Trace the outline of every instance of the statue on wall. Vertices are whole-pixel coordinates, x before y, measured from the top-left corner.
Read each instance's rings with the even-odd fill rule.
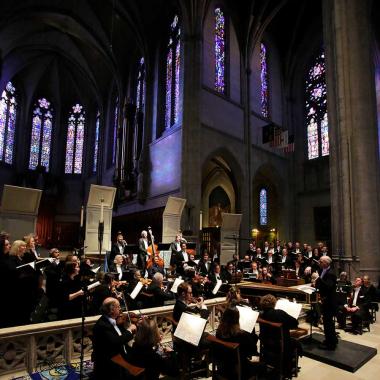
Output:
[[[209,227],[216,227],[222,225],[222,213],[231,213],[231,205],[230,200],[228,196],[222,187],[218,186],[210,193],[209,202]]]

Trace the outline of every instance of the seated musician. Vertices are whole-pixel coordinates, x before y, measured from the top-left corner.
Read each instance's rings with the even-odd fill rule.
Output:
[[[252,261],[248,255],[245,255],[243,259],[244,260],[239,261],[238,268],[240,270],[243,272],[244,272],[248,271],[251,266]]]
[[[248,299],[244,299],[241,297],[241,293],[239,288],[232,286],[229,290],[226,296],[226,299],[227,307],[234,307],[238,305],[241,306],[250,306],[249,301]]]
[[[195,261],[195,258],[193,254],[189,254],[189,260],[183,264],[183,266],[185,277],[192,277],[196,270],[197,264]]]
[[[234,267],[232,262],[229,262],[225,267],[222,272],[226,282],[228,283],[232,283],[234,274],[235,274]]]
[[[226,308],[223,314],[216,333],[216,337],[227,342],[239,343],[239,350],[241,370],[242,379],[249,378],[253,375],[253,368],[250,364],[249,360],[251,356],[258,356],[257,346],[258,338],[253,330],[251,334],[240,329],[239,320],[239,312],[237,308],[231,306]],[[230,376],[233,376],[231,363],[229,361],[230,358],[226,358],[226,366],[222,370],[225,375],[229,378],[233,378],[228,376],[228,372],[231,371]]]
[[[298,327],[298,320],[288,314],[284,310],[275,309],[275,307],[277,300],[273,295],[267,294],[261,298],[260,304],[262,311],[261,318],[269,322],[282,323],[283,334],[284,342],[284,367],[286,370],[285,377],[291,377],[291,373],[292,373],[294,353],[296,348],[300,348],[300,344],[294,339],[290,337],[290,329],[294,329]]]
[[[274,278],[268,269],[268,267],[263,267],[260,272],[258,278],[260,280],[264,283],[275,283],[275,279]]]
[[[234,253],[236,254],[233,254],[232,260],[230,260],[227,264],[227,265],[231,263],[233,266],[234,271],[236,272],[238,270],[239,264],[239,258],[238,254]]]
[[[165,274],[163,260],[157,255],[155,255],[153,259],[153,263],[151,265],[147,265],[148,274],[149,278],[152,278],[156,273],[160,273],[163,275]]]
[[[178,371],[176,357],[173,355],[174,351],[167,347],[163,347],[160,345],[161,337],[155,320],[150,318],[143,318],[141,322],[138,325],[137,330],[132,348],[129,350],[127,358],[130,363],[134,365],[145,369],[144,375],[146,379],[153,380],[158,380],[161,373],[173,376],[178,376]]]
[[[199,261],[197,269],[199,273],[203,276],[207,276],[211,270],[212,265],[210,260],[209,259],[209,255],[207,251],[205,251],[200,261]]]
[[[372,284],[368,275],[364,275],[363,278],[362,284],[362,288],[366,295],[368,299],[368,302],[376,302],[377,300],[377,292],[375,286]]]
[[[346,304],[343,305],[343,307],[338,307],[338,311],[337,318],[340,328],[346,328],[346,319],[347,315],[351,315],[352,327],[352,332],[357,334],[359,325],[363,320],[369,320],[370,316],[368,308],[369,304],[369,300],[364,289],[362,287],[362,280],[360,277],[356,277],[354,282],[354,286],[352,290],[351,296]]]
[[[294,263],[294,267],[296,276],[298,278],[304,278],[305,263],[304,263],[302,254],[299,254],[297,258]]]
[[[156,307],[163,306],[165,301],[171,300],[175,298],[174,297],[173,293],[165,291],[163,284],[163,275],[160,273],[155,273],[155,275],[153,276],[151,284],[149,285],[147,289],[147,293],[153,294],[152,307]]]
[[[93,290],[92,297],[90,307],[90,315],[98,315],[101,311],[101,307],[105,299],[112,297],[117,298],[113,292],[114,288],[113,284],[114,280],[114,275],[111,273],[98,272],[96,278],[101,284]]]
[[[181,247],[179,252],[176,253],[175,262],[177,266],[177,272],[181,274],[184,274],[184,264],[189,262],[189,255],[187,252],[186,247],[187,249],[186,243],[181,243],[180,246]]]
[[[194,301],[191,284],[184,282],[178,286],[177,293],[178,297],[173,310],[173,319],[177,322],[179,321],[183,312],[189,312],[195,314],[200,314],[202,318],[208,318],[209,313],[206,307],[203,303],[203,298],[199,297],[196,301],[196,305],[194,306],[191,305]]]
[[[250,268],[247,273],[248,273],[250,278],[253,278],[258,279],[259,275],[259,267],[257,262],[255,261],[251,263]]]
[[[92,359],[94,363],[94,380],[102,380],[106,379],[121,380],[126,378],[125,370],[117,364],[113,363],[111,359],[116,355],[120,354],[125,358],[127,351],[127,343],[133,339],[133,335],[136,330],[136,326],[132,324],[127,326],[125,317],[121,313],[120,304],[118,300],[114,298],[105,298],[101,309],[102,315],[96,323],[93,329],[93,350]]]
[[[348,276],[346,271],[345,273],[344,271],[339,274],[339,278],[337,281],[337,290],[338,292],[347,293],[351,293],[352,289],[352,285],[351,281],[348,280]]]
[[[114,259],[113,265],[110,266],[110,272],[115,273],[115,279],[118,281],[126,281],[127,277],[126,276],[126,272],[127,268],[124,264],[124,259],[122,255],[116,255]]]

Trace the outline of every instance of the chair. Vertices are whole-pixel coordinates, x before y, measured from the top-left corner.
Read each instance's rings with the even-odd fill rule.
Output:
[[[379,306],[377,302],[370,302],[369,307],[369,311],[372,318],[372,322],[376,322],[376,314],[379,309]]]
[[[134,378],[144,379],[144,375],[145,369],[140,367],[135,366],[125,360],[121,354],[118,354],[111,358],[111,359],[114,363],[122,367],[127,370],[129,377]]]
[[[226,342],[215,337],[210,335],[206,338],[211,344],[212,370],[212,379],[215,380],[241,380],[241,368],[239,348],[239,343]]]

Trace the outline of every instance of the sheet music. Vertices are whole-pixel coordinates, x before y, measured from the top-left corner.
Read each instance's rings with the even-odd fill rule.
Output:
[[[207,320],[200,317],[200,316],[184,312],[182,314],[175,332],[174,336],[178,338],[195,346],[198,346],[204,330],[207,322]]]
[[[213,295],[217,294],[217,293],[219,290],[222,284],[222,280],[217,280],[217,282],[213,290],[212,289],[212,294],[215,294]]]
[[[94,273],[97,273],[99,271],[100,267],[100,266],[94,269],[92,269],[90,270]]]
[[[316,291],[317,290],[313,287],[309,285],[300,285],[295,287],[297,288],[297,289],[302,291],[310,295]]]
[[[298,319],[299,316],[302,308],[302,304],[294,303],[296,302],[291,302],[286,299],[279,299],[276,304],[275,309],[284,311],[288,314],[296,319]]]
[[[180,284],[184,282],[184,280],[180,278],[176,278],[170,290],[172,291],[170,292],[177,293],[177,289]]]
[[[35,269],[35,263],[34,261],[26,264],[23,264],[19,266],[16,267],[16,269],[18,269],[24,267],[29,266],[34,269]]]
[[[87,290],[90,290],[95,288],[101,284],[99,283],[101,282],[97,281],[96,282],[87,286]]]
[[[133,299],[137,298],[136,297],[139,293],[143,286],[142,282],[138,282],[135,287],[131,294],[130,295],[131,298]]]
[[[259,316],[259,312],[253,310],[249,307],[243,306],[236,306],[239,311],[240,316],[239,320],[240,328],[245,331],[249,333],[253,333],[252,332]]]

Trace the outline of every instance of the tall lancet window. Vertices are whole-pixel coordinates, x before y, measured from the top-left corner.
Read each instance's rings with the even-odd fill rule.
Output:
[[[116,162],[116,157],[117,151],[116,153],[117,145],[117,140],[118,126],[119,106],[119,99],[117,98],[116,97],[114,110],[113,117],[113,131],[112,150],[112,164],[115,164]]]
[[[261,115],[267,118],[269,117],[269,97],[268,78],[267,51],[266,46],[262,43],[261,42],[260,49],[260,57],[261,79]]]
[[[174,18],[170,28],[170,35],[167,47],[166,66],[166,91],[165,114],[165,128],[169,128],[179,121],[179,109],[180,87],[180,76],[181,46],[180,42],[181,30],[180,30],[178,17],[177,14]]]
[[[261,226],[266,226],[268,223],[268,206],[267,191],[264,187],[260,190],[259,197],[259,222]]]
[[[70,112],[68,121],[67,140],[66,148],[65,171],[66,174],[82,174],[83,156],[84,141],[85,123],[85,113],[82,105],[78,104],[72,107],[72,111]]]
[[[223,11],[219,7],[215,9],[215,65],[215,90],[220,93],[225,93],[225,72],[226,50],[226,42],[225,23],[225,19]]]
[[[139,62],[138,72],[137,77],[136,101],[136,107],[139,111],[143,112],[144,107],[145,103],[145,65],[144,58],[142,57]]]
[[[44,98],[40,98],[36,103],[34,107],[33,113],[31,137],[30,150],[29,169],[34,169],[39,165],[44,166],[49,172],[51,143],[53,124],[53,110],[50,102]]]
[[[309,71],[306,80],[306,113],[307,131],[308,153],[308,158],[309,160],[317,158],[321,156],[325,156],[329,155],[328,115],[327,112],[327,93],[325,77],[325,59],[324,52],[322,52],[317,57]]]
[[[15,88],[11,82],[8,82],[5,89],[3,90],[0,102],[0,161],[4,162],[8,164],[12,164],[13,159],[14,145],[15,134],[16,114],[17,109],[16,92]]]
[[[93,172],[96,173],[97,169],[98,158],[99,144],[100,123],[100,113],[98,110],[95,123],[95,131],[94,148],[93,167]]]

